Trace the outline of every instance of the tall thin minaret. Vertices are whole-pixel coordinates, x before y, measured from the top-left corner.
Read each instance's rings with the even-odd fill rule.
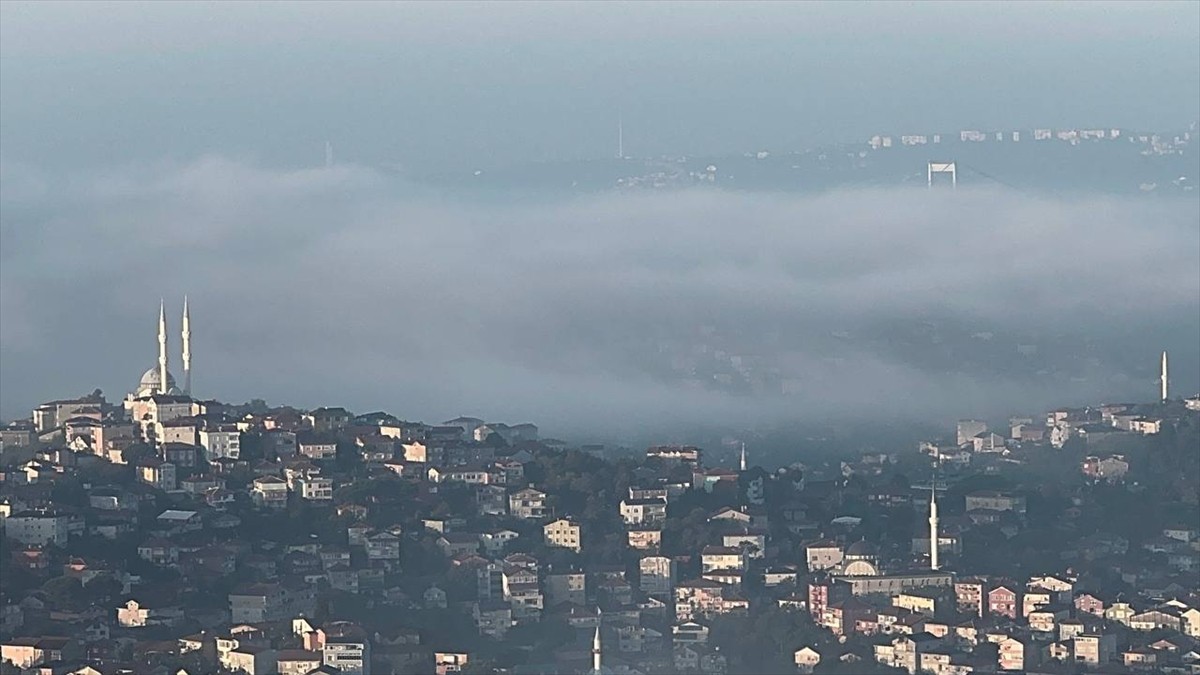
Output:
[[[624,159],[623,144],[623,118],[619,112],[618,123],[618,142],[617,159]]]
[[[601,622],[597,626],[594,634],[592,650],[593,667],[592,672],[598,675],[601,671],[602,667],[601,634]]]
[[[746,447],[745,442],[741,442],[740,465],[740,471],[745,472],[747,469],[747,460]]]
[[[183,309],[181,339],[182,337],[182,364],[184,381],[183,390],[184,395],[190,396],[191,392],[191,360],[190,339],[191,335],[190,326],[190,316],[187,297],[185,294]]]
[[[930,552],[931,570],[935,571],[940,569],[939,560],[939,534],[938,517],[936,499],[936,473],[931,486],[930,514],[928,519],[930,530]]]
[[[160,298],[160,314],[158,328],[158,345],[159,349],[158,360],[160,382],[158,394],[166,394],[168,390],[168,367],[167,344],[167,338],[165,314],[165,304]]]
[[[1161,396],[1161,400],[1165,402],[1169,399],[1168,380],[1168,361],[1167,352],[1164,350],[1161,357],[1161,372],[1160,376]]]

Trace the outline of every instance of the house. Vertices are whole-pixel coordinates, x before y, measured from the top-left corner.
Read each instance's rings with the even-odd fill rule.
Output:
[[[1016,620],[1021,609],[1021,595],[1015,586],[999,585],[990,589],[987,594],[987,600],[988,614],[995,616],[1003,616]]]
[[[821,660],[821,654],[811,647],[806,646],[794,651],[794,662],[799,673],[812,673]]]
[[[972,451],[976,453],[997,453],[1004,452],[1006,445],[1006,440],[1002,435],[989,431],[985,431],[974,436],[970,439]]]
[[[279,583],[251,584],[241,585],[229,594],[230,612],[230,620],[234,623],[261,623],[267,621],[281,621],[297,616],[312,616],[316,610],[316,593],[314,587],[304,582],[289,581]]]
[[[478,534],[466,532],[447,532],[437,539],[437,545],[447,557],[478,554],[480,546],[480,538]]]
[[[184,612],[179,606],[161,605],[156,608],[147,607],[135,599],[131,599],[116,609],[116,617],[118,625],[125,628],[137,628],[149,626],[171,626],[181,621],[184,617]]]
[[[875,661],[889,667],[902,669],[913,675],[921,671],[921,653],[940,643],[937,639],[927,633],[917,635],[903,635],[896,637],[885,643],[875,645],[874,650]]]
[[[303,415],[301,419],[306,426],[317,432],[325,432],[337,430],[349,425],[353,417],[350,413],[343,408],[337,407],[321,407]]]
[[[1033,641],[1027,638],[1005,637],[997,643],[999,649],[997,659],[997,665],[999,669],[1021,671],[1037,664],[1038,649]]]
[[[473,604],[472,612],[476,627],[480,634],[502,640],[514,624],[512,607],[509,603],[498,600],[484,600]]]
[[[74,658],[78,650],[78,644],[70,638],[62,637],[40,636],[42,637],[15,637],[0,642],[0,663],[7,663],[22,669],[32,668],[45,663],[60,662],[68,658]]]
[[[336,457],[337,451],[337,444],[335,440],[322,436],[302,433],[297,435],[296,441],[299,454],[308,458],[318,460],[324,460]]]
[[[809,572],[836,569],[840,568],[844,555],[842,547],[835,542],[828,540],[822,540],[806,545],[805,552]]]
[[[579,525],[569,519],[564,518],[551,522],[543,527],[546,546],[568,548],[578,553],[582,551],[581,541],[581,529]]]
[[[707,626],[701,623],[693,621],[687,621],[676,624],[672,628],[673,644],[704,644],[708,641],[710,630]]]
[[[276,669],[280,675],[305,675],[323,665],[321,652],[301,649],[285,649],[277,651],[276,658]]]
[[[1072,639],[1075,662],[1087,665],[1098,665],[1106,663],[1112,660],[1116,652],[1116,637],[1112,634],[1093,633],[1077,635]]]
[[[630,548],[642,550],[649,550],[656,549],[661,545],[662,533],[661,529],[655,528],[636,528],[628,531],[627,536],[627,543]]]
[[[656,497],[643,499],[624,499],[620,502],[619,509],[620,514],[627,525],[637,525],[656,524],[665,521],[667,501],[663,498]]]
[[[716,570],[744,570],[746,565],[746,556],[742,550],[721,546],[706,546],[701,550],[702,572],[706,573]]]
[[[546,592],[547,602],[552,606],[568,603],[581,606],[586,604],[586,576],[583,572],[576,570],[570,570],[563,572],[549,573],[546,578]]]
[[[995,511],[1010,511],[1024,516],[1026,510],[1026,500],[1024,496],[1013,495],[996,491],[984,490],[970,493],[966,495],[966,511],[980,510]]]
[[[513,530],[501,528],[479,534],[479,541],[487,553],[494,555],[498,555],[503,554],[509,543],[519,538],[519,533]]]
[[[430,467],[427,472],[429,481],[433,483],[460,482],[470,485],[483,485],[488,483],[489,475],[487,467],[479,465],[469,465],[448,468],[436,467]]]
[[[384,531],[367,536],[364,542],[365,553],[369,561],[388,561],[398,563],[400,556],[400,538],[391,532]]]
[[[750,559],[761,559],[765,556],[766,548],[766,535],[758,532],[752,532],[747,528],[737,532],[722,534],[722,546],[740,550]]]
[[[251,498],[257,506],[272,509],[283,509],[287,507],[288,493],[288,486],[285,480],[276,476],[261,476],[252,482]]]
[[[1112,455],[1102,458],[1093,455],[1085,458],[1080,466],[1083,474],[1094,481],[1102,481],[1110,483],[1118,483],[1123,481],[1129,470],[1130,466],[1123,455]]]
[[[299,478],[296,483],[300,497],[303,499],[313,501],[331,501],[333,497],[333,482],[331,478],[315,477]]]
[[[199,531],[203,528],[203,519],[197,511],[169,509],[162,512],[155,520],[154,529],[165,534],[173,535]]]
[[[448,651],[435,651],[433,655],[434,657],[434,671],[436,675],[446,675],[449,673],[455,673],[463,671],[470,661],[468,652]]]
[[[137,551],[138,557],[154,564],[162,566],[175,565],[179,560],[179,547],[168,539],[156,536],[151,537],[139,544]]]
[[[514,517],[524,519],[539,519],[547,515],[545,503],[547,494],[533,488],[524,488],[509,496],[509,512]]]
[[[647,447],[646,454],[646,459],[655,459],[671,463],[682,463],[696,467],[700,465],[702,456],[702,450],[693,446],[666,445]]]

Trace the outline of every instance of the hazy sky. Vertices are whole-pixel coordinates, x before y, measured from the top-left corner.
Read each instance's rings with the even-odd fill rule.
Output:
[[[0,142],[5,160],[45,166],[105,165],[170,156],[183,162],[207,151],[295,166],[322,161],[325,139],[333,141],[339,158],[362,164],[395,164],[418,169],[494,165],[531,159],[611,156],[617,116],[624,115],[628,152],[690,154],[794,149],[829,140],[859,140],[874,133],[1090,125],[1162,129],[1182,128],[1200,114],[1200,2],[1046,3],[745,3],[348,3],[111,3],[89,2],[3,2],[0,26]]]
[[[0,416],[23,416],[38,401],[102,389],[119,399],[153,361],[155,312],[160,296],[172,304],[172,355],[178,354],[178,302],[189,292],[195,312],[196,393],[236,402],[259,396],[281,403],[383,409],[429,421],[465,414],[546,424],[552,429],[721,421],[818,416],[857,408],[867,394],[880,412],[941,418],[1151,391],[1158,348],[1177,351],[1179,387],[1200,387],[1200,201],[1094,195],[1046,198],[1007,192],[858,191],[805,197],[698,190],[485,203],[408,184],[383,166],[424,171],[546,159],[612,156],[619,113],[629,153],[710,153],[792,149],[886,132],[1091,125],[1178,130],[1200,116],[1200,3],[448,3],[27,3],[0,1]],[[883,340],[831,356],[808,341],[932,316],[948,325],[997,327],[1119,353],[1147,366],[1065,380],[932,368]],[[782,359],[808,378],[802,396],[785,402],[738,399],[682,387],[647,371],[646,335],[678,340],[709,323],[769,332]],[[325,139],[334,142],[339,163],[322,170]]]

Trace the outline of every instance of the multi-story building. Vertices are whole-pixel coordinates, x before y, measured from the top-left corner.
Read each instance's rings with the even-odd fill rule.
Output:
[[[636,528],[628,531],[627,536],[627,542],[630,548],[641,550],[649,550],[658,548],[661,544],[662,536],[662,531],[657,528]]]
[[[230,621],[235,624],[246,623],[257,623],[288,620],[297,616],[312,616],[316,610],[316,593],[314,587],[304,582],[287,581],[279,583],[242,585],[229,594],[230,610]]]
[[[663,556],[646,556],[639,561],[640,581],[640,591],[649,594],[670,594],[676,575],[676,562],[670,558]]]
[[[745,569],[746,557],[742,550],[723,546],[705,546],[701,552],[702,573],[706,573],[716,570],[736,570],[741,571]]]
[[[985,607],[985,593],[986,581],[976,578],[960,579],[954,583],[954,590],[956,598],[956,602],[959,612],[983,618]]]
[[[42,546],[53,545],[61,547],[66,545],[69,539],[68,517],[52,510],[39,509],[17,512],[4,520],[5,532],[6,536],[22,544]]]
[[[844,552],[842,547],[834,541],[823,540],[806,545],[806,557],[808,568],[810,572],[835,569],[839,568],[843,562]]]
[[[548,574],[546,578],[546,599],[551,607],[565,602],[583,606],[586,602],[586,575],[581,571],[567,571]]]
[[[313,459],[321,460],[335,458],[337,453],[337,442],[331,438],[316,434],[300,433],[297,437],[297,450],[300,455]]]
[[[357,625],[349,622],[335,622],[322,628],[323,636],[323,645],[321,649],[322,663],[348,675],[370,675],[370,667],[371,655],[370,642],[364,630]]]
[[[513,517],[525,519],[540,519],[547,515],[545,503],[547,494],[533,488],[524,488],[509,496],[509,512]]]
[[[999,585],[990,589],[987,594],[988,614],[995,616],[1003,616],[1016,620],[1020,614],[1022,606],[1020,593],[1015,586],[1005,585]]]
[[[252,484],[251,497],[255,504],[262,507],[277,509],[286,508],[288,497],[288,486],[286,481],[276,476],[262,476],[254,480]]]
[[[993,491],[978,491],[966,495],[966,511],[972,511],[977,509],[995,511],[1010,511],[1024,516],[1026,510],[1026,499],[1022,496]]]
[[[332,479],[320,477],[299,478],[296,482],[300,496],[305,500],[322,501],[328,501],[332,500],[333,494],[333,483]]]
[[[137,467],[137,477],[140,482],[160,490],[169,491],[176,489],[177,485],[176,478],[176,468],[173,463],[151,458],[140,461]]]
[[[626,525],[641,525],[662,523],[666,518],[666,500],[662,498],[650,498],[646,499],[625,499],[620,502],[620,513]]]
[[[236,426],[222,425],[211,429],[202,429],[198,432],[199,444],[205,451],[205,460],[211,462],[217,459],[226,458],[236,460],[240,459],[241,433]]]
[[[546,545],[554,547],[567,548],[578,553],[582,551],[581,540],[581,527],[569,519],[563,518],[544,525],[544,536]]]

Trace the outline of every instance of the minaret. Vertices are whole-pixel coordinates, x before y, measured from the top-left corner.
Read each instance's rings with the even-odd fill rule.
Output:
[[[167,338],[165,314],[165,305],[160,298],[160,314],[158,328],[158,344],[159,348],[158,361],[160,382],[159,391],[160,394],[166,394],[168,390],[168,367],[167,344]]]
[[[191,362],[190,339],[191,334],[190,327],[190,316],[187,297],[185,294],[183,309],[181,338],[182,336],[182,364],[184,381],[183,388],[183,395],[191,396]]]
[[[1161,400],[1164,402],[1169,399],[1168,384],[1168,363],[1167,352],[1163,350],[1161,358],[1161,373],[1160,377],[1161,395]]]
[[[619,113],[618,124],[618,142],[617,159],[624,159],[623,146],[623,122],[622,117]]]
[[[747,462],[746,447],[744,442],[741,443],[740,466],[740,471],[744,473],[747,469]]]
[[[940,567],[939,562],[939,535],[938,520],[936,498],[936,475],[931,486],[930,514],[928,519],[930,530],[930,552],[931,570],[937,571]]]
[[[594,633],[592,652],[593,664],[592,672],[598,675],[601,671],[601,628],[599,622]]]

